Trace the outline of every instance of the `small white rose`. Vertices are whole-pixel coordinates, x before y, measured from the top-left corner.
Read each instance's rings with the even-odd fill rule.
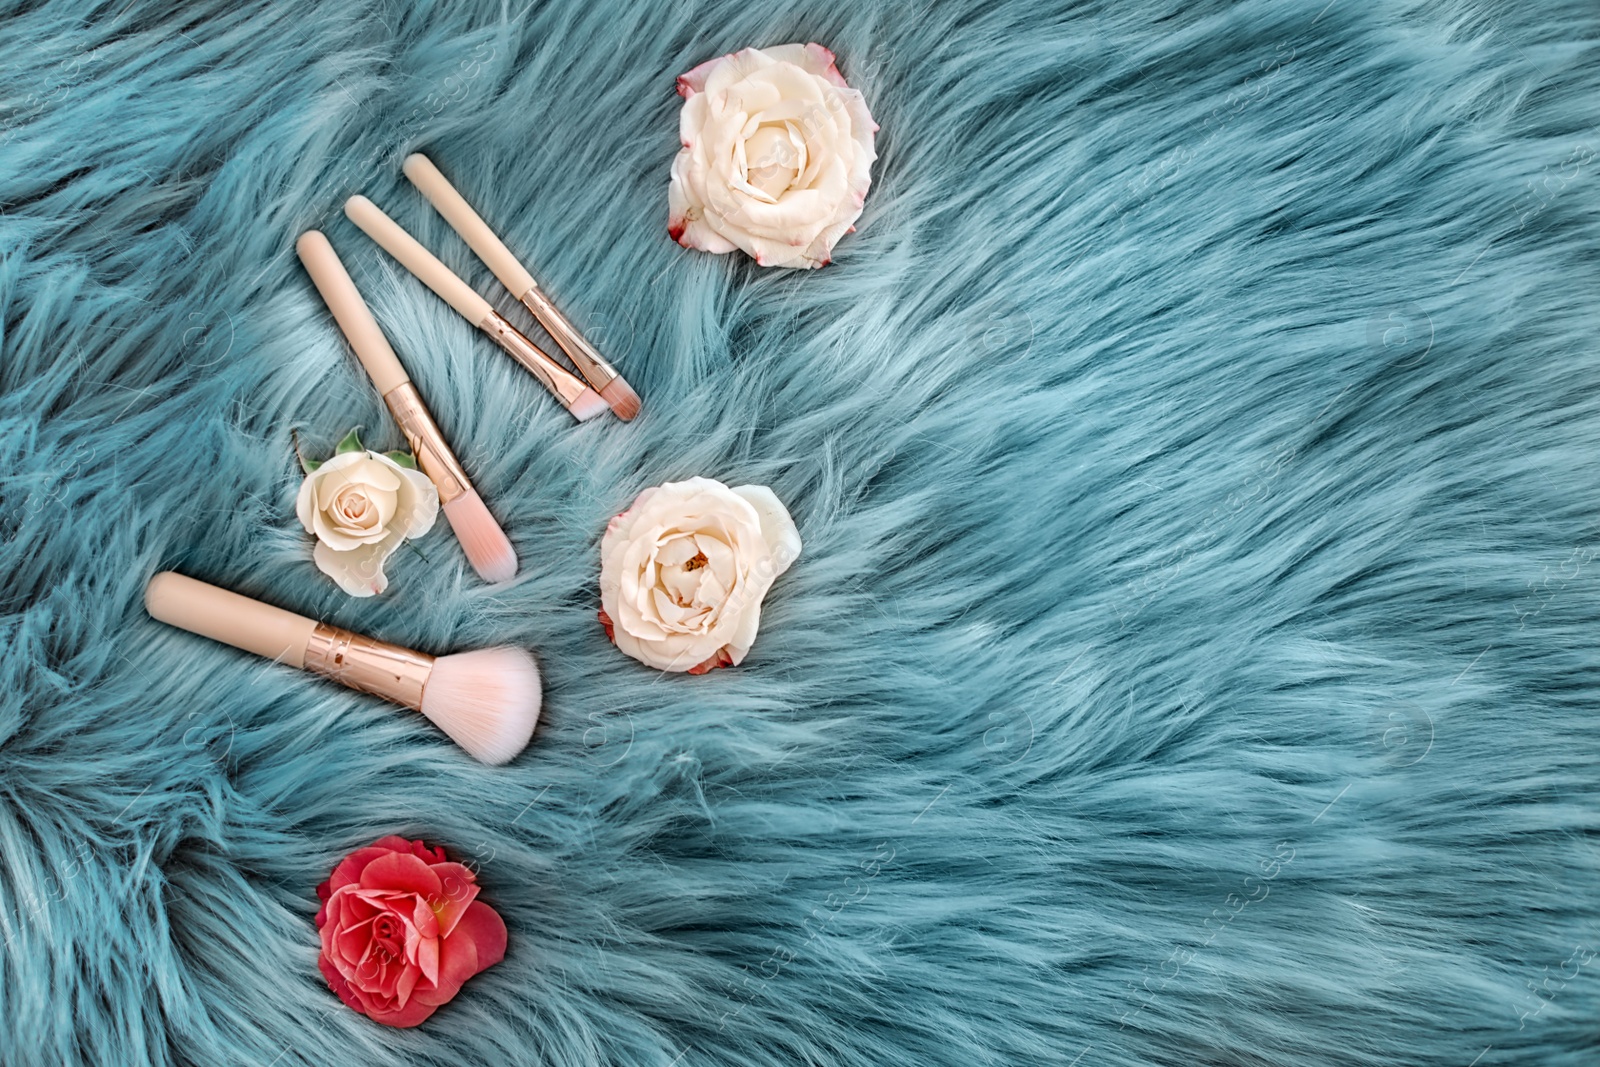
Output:
[[[389,584],[383,569],[385,562],[405,539],[421,536],[433,526],[439,511],[438,491],[423,473],[405,468],[382,454],[362,450],[339,453],[308,474],[298,492],[296,510],[303,527],[318,539],[312,556],[318,568],[335,580],[346,593],[359,598],[381,594]]]
[[[741,662],[757,636],[762,601],[776,578],[796,559],[802,547],[798,532],[786,508],[766,486],[729,487],[712,479],[694,478],[642,491],[628,510],[611,520],[602,541],[600,620],[619,649],[646,664],[667,671],[696,674]]]
[[[669,192],[669,234],[683,246],[721,254],[739,247],[763,266],[814,268],[829,263],[834,245],[860,216],[871,179],[876,125],[860,92],[847,86],[829,49],[814,43],[748,49],[711,60],[678,77],[677,89],[685,99],[680,116],[681,151],[673,162]]]

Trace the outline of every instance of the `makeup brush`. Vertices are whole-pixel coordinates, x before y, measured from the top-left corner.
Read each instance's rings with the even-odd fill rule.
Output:
[[[526,747],[541,712],[541,676],[531,656],[521,648],[503,647],[435,657],[324,624],[170,571],[153,575],[145,590],[146,611],[159,621],[299,669],[317,673],[346,686],[421,712],[472,756],[485,764],[506,764]]]
[[[473,487],[423,403],[417,391],[325,235],[309,230],[296,241],[296,251],[340,328],[408,440],[422,470],[435,483],[445,515],[475,571],[487,582],[506,581],[516,573],[518,562],[512,545]]]
[[[524,304],[565,353],[592,387],[596,388],[620,419],[631,420],[640,412],[640,397],[541,291],[531,274],[428,158],[418,152],[405,158],[403,172],[512,294]]]
[[[587,386],[522,335],[484,299],[366,197],[357,195],[345,203],[345,214],[410,272],[487,335],[538,379],[580,423],[606,410],[607,405],[597,391]]]

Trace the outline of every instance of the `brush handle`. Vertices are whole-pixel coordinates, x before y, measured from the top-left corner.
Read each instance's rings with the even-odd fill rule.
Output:
[[[481,325],[492,311],[490,304],[366,197],[357,195],[350,198],[345,205],[346,216],[366,233],[409,271],[453,307],[474,326]]]
[[[424,692],[436,657],[320,623],[315,628],[305,653],[304,668],[356,691],[368,693],[415,710],[421,711]]]
[[[428,158],[417,152],[408,156],[403,165],[404,173],[496,276],[510,293],[522,301],[594,388],[602,389],[618,376],[617,372],[544,295],[531,274]]]
[[[470,482],[348,274],[325,236],[317,231],[307,231],[296,243],[297,251],[341,329],[397,421],[424,473],[434,482],[442,503],[449,503],[471,488]]]
[[[321,232],[313,230],[302,234],[296,243],[297,253],[345,337],[379,392],[385,394],[410,380],[405,370],[333,248]]]
[[[156,620],[299,669],[305,667],[305,653],[318,624],[312,620],[168,570],[151,577],[144,594],[147,611]]]
[[[537,321],[567,355],[589,383],[599,391],[609,384],[620,375],[579,332],[573,324],[555,307],[542,290],[534,286],[522,294],[521,301],[532,313]]]
[[[498,313],[493,313],[479,326],[497,345],[527,370],[539,381],[570,411],[579,397],[590,389],[585,383],[555,361]]]
[[[512,295],[519,298],[537,285],[530,273],[427,157],[418,153],[407,157],[403,164],[403,171],[408,178],[488,267]]]
[[[473,488],[464,470],[428,411],[414,385],[406,382],[383,394],[383,398],[406,438],[422,470],[436,486],[441,504],[449,504]]]

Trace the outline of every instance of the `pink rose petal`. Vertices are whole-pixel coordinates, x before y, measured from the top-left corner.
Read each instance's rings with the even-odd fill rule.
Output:
[[[725,646],[701,663],[689,669],[687,673],[693,675],[703,675],[712,670],[733,665],[733,661]]]
[[[345,1004],[388,1026],[417,1026],[457,992],[467,979],[505,956],[506,926],[492,908],[476,899],[480,893],[471,869],[447,861],[445,850],[391,835],[346,857],[317,891],[321,904],[316,919],[321,947],[317,966],[333,991]]]
[[[418,998],[438,998],[439,1004],[449,1000],[466,980],[504,959],[507,942],[507,932],[503,921],[497,913],[479,902],[474,902],[458,927],[456,934],[441,944],[440,978],[434,991],[417,993]]]
[[[841,87],[848,87],[847,83],[837,67],[835,54],[822,45],[813,42],[806,45],[805,49],[808,56],[816,65],[817,72],[828,79],[834,84]]]
[[[731,53],[705,61],[683,74],[679,75],[676,81],[677,91],[685,100],[704,90],[707,78],[716,67],[726,60],[732,58]]]
[[[409,852],[405,854],[392,853],[374,860],[362,871],[361,888],[368,890],[395,890],[412,893],[425,897],[436,895],[442,892],[442,883],[427,863]]]

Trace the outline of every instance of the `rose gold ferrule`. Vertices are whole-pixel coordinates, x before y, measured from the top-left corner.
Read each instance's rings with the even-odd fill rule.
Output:
[[[598,391],[603,389],[620,375],[535,285],[521,295],[520,300],[572,361],[593,388]]]
[[[421,710],[424,689],[431,674],[435,657],[324,624],[318,623],[305,650],[304,668],[358,691],[369,693],[414,710]]]
[[[471,490],[471,483],[421,399],[413,384],[408,381],[385,393],[383,398],[407,440],[422,470],[435,484],[442,504],[447,504]]]
[[[508,354],[531,373],[568,409],[588,387],[584,382],[563,368],[522,334],[497,312],[492,310],[478,326]]]

